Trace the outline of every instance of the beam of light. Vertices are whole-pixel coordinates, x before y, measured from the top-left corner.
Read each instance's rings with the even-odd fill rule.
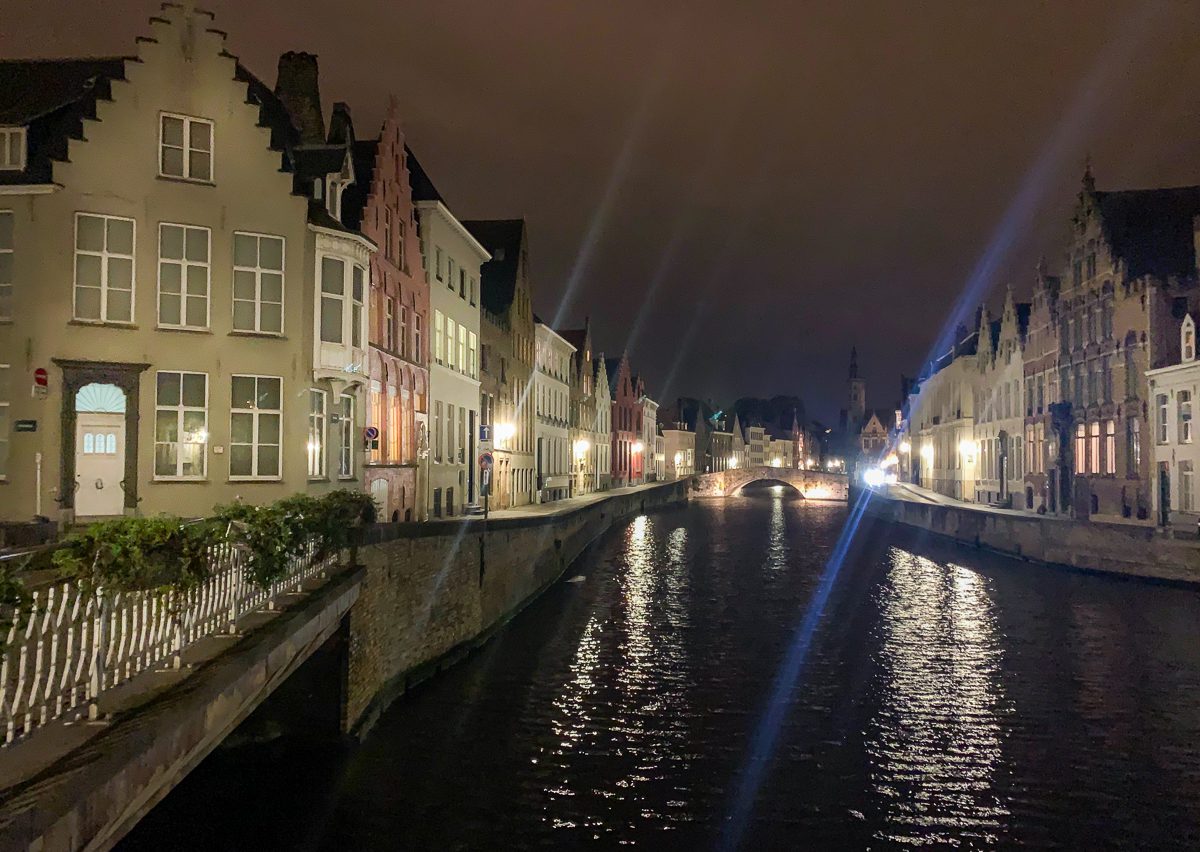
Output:
[[[726,819],[719,846],[722,850],[734,850],[740,845],[751,816],[758,793],[774,752],[787,708],[827,602],[871,496],[870,492],[863,491],[859,496],[848,517],[824,570],[822,577],[793,636],[784,658],[776,674],[764,712],[752,736],[729,815]]]
[[[650,117],[662,94],[675,58],[675,51],[679,38],[672,37],[649,78],[641,99],[625,130],[621,147],[611,169],[600,201],[593,212],[566,283],[562,297],[554,314],[551,327],[557,329],[563,326],[576,295],[581,280],[588,269],[617,197],[619,190],[630,170],[634,155],[645,133]]]
[[[1146,45],[1163,5],[1160,1],[1144,4],[1133,17],[1114,29],[1119,37],[1097,53],[1099,57],[1077,87],[1075,96],[1026,174],[1000,220],[989,243],[973,268],[926,360],[927,365],[948,351],[958,341],[954,339],[959,325],[970,320],[972,312],[992,288],[995,276],[1015,244],[1029,233],[1046,191],[1055,185],[1054,177],[1079,148],[1082,141],[1095,125],[1098,114],[1116,88],[1120,77],[1127,74],[1134,59]]]

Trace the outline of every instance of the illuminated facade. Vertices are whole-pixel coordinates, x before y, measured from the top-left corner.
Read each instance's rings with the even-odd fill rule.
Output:
[[[571,360],[576,348],[551,328],[535,318],[535,366],[533,380],[536,416],[534,432],[535,436],[538,494],[539,503],[571,497],[573,454],[570,425],[571,397],[570,383]]]
[[[22,521],[41,513],[67,523],[79,518],[167,512],[196,517],[234,499],[261,504],[295,493],[362,487],[361,445],[371,242],[342,221],[341,194],[353,180],[353,132],[346,109],[335,108],[327,133],[316,86],[316,59],[301,61],[301,71],[311,70],[312,94],[304,117],[231,56],[209,13],[169,4],[152,20],[132,59],[0,62],[0,86],[21,93],[0,120],[19,129],[20,167],[0,170],[0,245],[13,271],[0,300],[0,360],[5,396],[0,516]],[[281,59],[279,92],[293,93],[290,64]]]

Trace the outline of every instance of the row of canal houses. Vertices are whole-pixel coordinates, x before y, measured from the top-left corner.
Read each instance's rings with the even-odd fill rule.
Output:
[[[658,475],[656,406],[625,358],[607,358],[594,348],[589,328],[554,330],[535,317],[525,221],[459,219],[407,144],[394,99],[378,131],[357,133],[347,104],[322,105],[316,56],[283,54],[272,87],[238,61],[208,12],[167,3],[127,57],[0,62],[0,518],[17,522],[40,516],[61,522],[133,513],[199,516],[231,500],[265,503],[295,493],[359,487],[374,495],[386,518],[405,522],[474,512],[485,494],[496,509],[648,481]]]
[[[1071,240],[1057,269],[1039,264],[1029,300],[1018,302],[1010,287],[997,317],[980,308],[973,328],[960,328],[946,351],[928,365],[906,401],[902,430],[888,450],[902,477],[957,499],[1058,516],[1170,527],[1194,533],[1200,513],[1195,477],[1200,455],[1193,422],[1200,377],[1194,336],[1200,313],[1200,187],[1098,191],[1089,165],[1085,172],[1071,220]]]

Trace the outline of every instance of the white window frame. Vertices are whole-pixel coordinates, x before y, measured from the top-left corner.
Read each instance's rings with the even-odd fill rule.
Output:
[[[1167,394],[1160,394],[1157,397],[1157,415],[1155,425],[1155,431],[1156,443],[1163,446],[1169,442],[1169,399]]]
[[[339,403],[338,479],[355,479],[354,446],[354,438],[356,399],[353,393],[342,392],[338,398]],[[349,405],[349,410],[347,414],[347,401]]]
[[[211,275],[212,241],[211,228],[172,222],[159,222],[158,235],[157,301],[156,306],[158,327],[166,329],[207,330],[211,327],[211,305],[212,279]],[[186,323],[186,304],[189,296],[187,292],[188,272],[191,267],[202,267],[205,271],[205,316],[203,325],[190,325]],[[164,264],[180,266],[180,291],[177,295],[180,301],[180,323],[168,323],[162,319],[162,302],[164,293],[162,287],[162,273]],[[163,233],[165,228],[180,228],[183,232],[183,258],[163,258]],[[186,255],[188,231],[204,231],[206,241],[207,257],[204,263],[187,260]]]
[[[230,400],[230,462],[229,481],[281,481],[283,468],[284,404],[284,381],[282,376],[238,373],[230,375],[230,391],[235,379],[244,378],[255,379],[256,399],[258,382],[265,379],[279,381],[279,409],[263,409],[256,406],[250,408],[235,408]],[[262,445],[259,440],[259,419],[261,414],[274,414],[279,416],[278,473],[263,475],[258,474],[258,449]],[[251,454],[252,474],[233,474],[232,469],[233,428],[233,418],[234,414],[250,414],[252,418]]]
[[[6,126],[0,128],[0,171],[23,171],[27,164],[27,135],[26,128],[22,126]],[[17,151],[17,157],[13,158],[12,153],[15,147]]]
[[[7,231],[11,236],[11,244],[6,247],[0,243],[0,258],[7,255],[11,278],[7,282],[0,278],[0,322],[12,320],[12,302],[15,285],[15,213],[10,210],[0,210],[0,222],[8,221]]]
[[[184,114],[163,111],[159,113],[158,176],[165,178],[206,184],[215,182],[215,124],[212,120]],[[207,125],[209,132],[209,148],[208,153],[209,173],[207,177],[196,177],[191,175],[191,154],[194,150],[191,145],[191,128],[193,124]],[[164,128],[167,119],[180,120],[183,124],[182,148],[173,145],[169,147],[181,151],[183,174],[171,174],[164,170],[164,151],[168,147],[165,140]]]
[[[365,336],[364,328],[366,315],[365,300],[369,284],[368,272],[364,266],[347,257],[330,253],[318,254],[317,263],[318,277],[316,315],[316,332],[318,341],[322,344],[339,345],[354,349],[362,349]],[[340,340],[329,340],[324,337],[323,318],[323,304],[326,299],[341,302]],[[341,264],[342,274],[342,289],[340,294],[325,291],[325,263],[327,259]],[[356,299],[354,292],[356,271],[361,273],[360,293]]]
[[[137,241],[136,220],[127,217],[84,211],[76,211],[74,219],[75,225],[73,255],[73,287],[72,291],[73,307],[72,316],[75,321],[96,324],[108,324],[133,325],[136,314],[137,273],[136,268]],[[81,318],[78,313],[78,259],[80,255],[99,257],[101,270],[100,293],[100,318]],[[109,261],[115,258],[129,260],[131,269],[130,278],[130,318],[114,320],[108,317],[109,273]],[[99,251],[79,248],[79,222],[83,217],[100,219],[103,223],[104,239],[104,248]],[[128,222],[131,226],[131,254],[112,252],[108,250],[107,237],[108,230],[107,223],[111,220]]]
[[[392,296],[385,296],[385,313],[384,320],[385,324],[384,333],[385,346],[388,350],[393,352],[397,350],[396,343],[395,313],[396,301]]]
[[[287,280],[286,265],[287,246],[286,237],[279,235],[246,231],[234,231],[232,236],[234,245],[239,236],[253,238],[256,242],[256,266],[237,265],[235,249],[232,267],[234,277],[231,281],[230,314],[231,327],[233,331],[244,334],[259,334],[283,337],[286,327],[286,284]],[[262,277],[264,273],[278,274],[281,280],[280,295],[280,330],[263,330],[262,325]],[[236,275],[239,271],[253,273],[255,282],[254,307],[254,328],[240,328],[235,325],[234,302],[244,302],[249,300],[236,298]],[[261,266],[261,248],[263,240],[277,240],[280,244],[281,267],[277,269]]]
[[[1181,389],[1176,392],[1178,427],[1177,444],[1189,444],[1193,442],[1194,420],[1194,401],[1191,389]]]
[[[318,388],[309,388],[308,437],[306,447],[308,478],[318,480],[327,478],[327,455],[329,410],[328,409],[328,392]],[[314,402],[320,399],[320,411],[314,410]],[[314,447],[314,437],[317,443]]]
[[[456,335],[458,324],[447,315],[446,320],[445,334],[446,340],[446,356],[445,363],[448,368],[452,370],[458,370],[457,358]]]
[[[155,422],[154,446],[155,450],[153,460],[155,481],[203,481],[207,479],[208,438],[210,389],[208,373],[182,370],[158,370],[155,374]],[[182,449],[185,443],[192,444],[183,440],[184,430],[183,426],[185,413],[201,411],[204,416],[204,440],[198,443],[204,448],[201,454],[201,473],[197,475],[185,475],[181,473],[183,461]],[[183,377],[188,376],[202,376],[204,380],[204,404],[202,408],[183,404]],[[180,397],[177,405],[166,405],[161,403],[158,397],[159,388],[158,377],[165,374],[179,375],[180,383]],[[157,435],[158,413],[162,411],[173,411],[176,415],[176,442],[159,442]],[[160,444],[173,444],[176,448],[175,474],[160,474],[157,470],[157,449]]]

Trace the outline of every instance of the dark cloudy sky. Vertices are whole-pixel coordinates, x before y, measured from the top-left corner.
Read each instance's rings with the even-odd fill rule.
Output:
[[[872,404],[891,404],[901,371],[917,369],[964,290],[998,298],[1006,281],[1025,294],[1039,254],[1056,261],[1085,156],[1090,152],[1101,189],[1200,182],[1200,4],[1194,2],[979,0],[713,2],[709,0],[468,0],[312,2],[208,0],[235,53],[270,82],[279,52],[300,48],[320,54],[325,99],[350,102],[361,136],[375,130],[389,92],[400,98],[411,143],[460,218],[525,216],[529,221],[537,310],[574,324],[590,313],[599,344],[611,353],[629,347],[653,394],[709,396],[799,394],[815,416],[833,417],[841,404],[848,349],[857,342]],[[143,0],[0,0],[0,55],[12,57],[126,53],[157,5]]]

